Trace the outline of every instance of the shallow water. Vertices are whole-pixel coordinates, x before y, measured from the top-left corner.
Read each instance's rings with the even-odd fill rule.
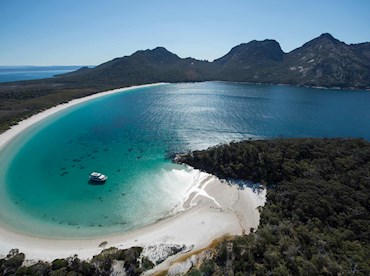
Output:
[[[17,138],[0,153],[0,179],[1,183],[0,206],[0,219],[12,228],[37,235],[59,237],[73,237],[92,236],[125,231],[151,223],[168,215],[181,200],[186,190],[193,184],[196,172],[170,162],[166,157],[173,153],[206,148],[221,143],[251,138],[292,137],[363,137],[370,140],[370,129],[368,125],[370,118],[370,93],[366,91],[347,91],[314,89],[268,85],[257,85],[211,82],[188,84],[174,84],[136,89],[129,92],[102,97],[69,109],[46,120],[31,128],[27,134]],[[105,185],[89,185],[87,178],[92,171],[99,171],[108,174],[109,178]]]

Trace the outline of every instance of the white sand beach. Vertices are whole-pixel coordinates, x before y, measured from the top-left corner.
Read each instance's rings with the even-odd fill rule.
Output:
[[[150,84],[137,86],[133,86],[125,88],[121,88],[102,92],[98,93],[85,97],[72,100],[66,103],[61,104],[41,112],[30,117],[24,120],[13,126],[8,130],[0,134],[0,150],[9,142],[16,136],[23,132],[24,130],[38,122],[46,118],[63,110],[90,100],[109,95],[117,93],[121,93],[129,91],[137,88],[141,88],[162,85],[166,83],[156,83],[154,84]]]
[[[259,194],[254,193],[250,188],[241,189],[234,185],[230,185],[209,174],[198,171],[196,180],[191,188],[187,191],[181,204],[175,208],[172,216],[145,227],[128,232],[104,237],[75,240],[41,238],[18,233],[0,224],[0,257],[4,257],[12,249],[17,248],[21,252],[25,253],[28,260],[42,260],[51,261],[57,258],[63,258],[76,255],[82,259],[90,259],[95,255],[101,252],[105,247],[98,247],[102,242],[107,242],[105,248],[113,247],[126,248],[137,246],[147,247],[162,244],[174,244],[185,245],[191,252],[208,246],[212,241],[227,234],[239,235],[243,233],[249,233],[251,227],[257,228],[259,221],[258,207],[263,205],[265,201],[265,189]],[[136,87],[117,89],[74,100],[68,103],[59,105],[31,117],[21,122],[4,133],[0,135],[0,150],[17,135],[21,134],[26,128],[55,113],[67,108],[91,99],[136,88]]]
[[[199,171],[200,178],[185,197],[178,213],[171,217],[145,227],[125,233],[104,237],[82,240],[63,240],[34,237],[16,233],[0,226],[0,256],[6,255],[11,249],[16,248],[26,254],[27,259],[52,261],[57,258],[68,257],[77,254],[82,259],[89,259],[94,255],[100,253],[103,248],[98,246],[103,242],[107,242],[106,248],[110,247],[127,248],[134,246],[140,246],[144,247],[161,244],[174,244],[185,245],[193,251],[206,247],[214,240],[227,234],[238,235],[249,232],[251,227],[257,228],[259,221],[258,207],[264,205],[265,191],[259,194],[254,193],[251,188],[240,189],[236,186],[224,183],[214,176]]]

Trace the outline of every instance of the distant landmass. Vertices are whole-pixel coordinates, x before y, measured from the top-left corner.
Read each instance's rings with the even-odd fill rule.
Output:
[[[18,81],[29,80],[49,78],[53,77],[54,75],[58,75],[69,72],[77,70],[83,66],[0,66],[0,83],[7,82],[13,82]]]
[[[130,56],[117,58],[93,68],[83,68],[77,71],[59,76],[66,81],[91,83],[100,82],[117,85],[129,85],[156,82],[173,82],[206,81],[214,80],[259,83],[284,84],[315,87],[370,89],[370,42],[364,43],[347,45],[326,33],[306,43],[301,47],[287,53],[283,52],[278,42],[274,40],[254,41],[241,44],[233,48],[224,56],[211,62],[187,58],[183,59],[161,47],[156,48],[152,50],[138,51]]]
[[[326,33],[306,43],[301,47],[287,53],[283,52],[278,42],[274,40],[254,41],[241,44],[233,48],[224,56],[211,62],[199,60],[192,58],[181,58],[162,47],[151,50],[140,50],[129,56],[114,59],[93,68],[83,67],[78,70],[51,78],[23,81],[0,83],[0,132],[5,130],[23,118],[34,114],[42,110],[73,99],[86,96],[111,89],[144,84],[162,82],[173,82],[226,81],[272,84],[282,84],[302,86],[351,89],[370,89],[370,42],[349,45],[338,40]]]

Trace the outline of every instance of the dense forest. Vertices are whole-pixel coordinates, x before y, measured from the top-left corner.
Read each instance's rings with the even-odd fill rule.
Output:
[[[154,267],[154,264],[148,259],[141,256],[143,248],[139,247],[134,247],[121,250],[113,247],[104,250],[99,254],[93,257],[91,261],[80,260],[77,255],[64,259],[57,259],[50,263],[41,261],[29,266],[24,265],[25,255],[16,249],[11,250],[6,258],[0,260],[0,275],[33,275],[31,276],[48,275],[58,276],[67,275],[87,275],[91,276],[106,275],[111,275],[113,269],[113,265],[115,264],[121,267],[121,271],[128,275],[132,275],[133,276],[142,274],[145,271]]]
[[[245,141],[211,148],[207,150],[189,153],[180,157],[179,161],[224,178],[237,178],[265,184],[268,188],[266,205],[262,209],[259,230],[252,229],[252,234],[235,238],[231,241],[223,242],[212,259],[191,270],[188,275],[366,275],[370,274],[370,143],[361,139],[284,139],[265,141]]]

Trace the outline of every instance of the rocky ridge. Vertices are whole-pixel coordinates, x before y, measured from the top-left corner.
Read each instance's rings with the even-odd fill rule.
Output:
[[[288,53],[283,52],[277,41],[268,39],[261,41],[254,40],[248,43],[241,44],[233,48],[224,56],[211,62],[198,60],[191,58],[181,58],[162,47],[158,47],[152,50],[138,51],[131,55],[109,61],[94,68],[83,68],[77,71],[59,76],[59,81],[77,83],[104,83],[119,86],[157,82],[173,82],[210,81],[214,80],[244,82],[259,83],[284,84],[315,87],[365,89],[370,89],[370,42],[349,45],[336,39],[329,34],[325,33],[300,47]]]

